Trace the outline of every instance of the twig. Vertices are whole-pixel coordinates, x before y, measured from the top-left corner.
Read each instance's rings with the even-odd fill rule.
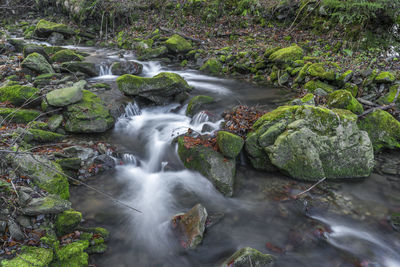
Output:
[[[323,178],[316,183],[306,190],[297,194],[294,196],[292,197],[295,198],[296,198],[303,194],[308,192],[312,190],[315,187],[327,179],[325,178],[327,177]]]
[[[362,98],[357,98],[357,100],[361,103],[365,105],[373,106],[375,107],[379,106],[379,105],[370,101],[366,100]]]
[[[386,110],[392,108],[396,106],[396,102],[398,97],[400,93],[400,85],[399,85],[395,96],[393,100],[390,104],[386,105],[380,106],[373,108],[367,110],[360,115],[358,115],[358,117],[362,117],[368,114],[377,110]]]

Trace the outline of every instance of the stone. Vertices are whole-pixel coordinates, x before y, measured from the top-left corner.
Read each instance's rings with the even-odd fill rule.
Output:
[[[174,100],[183,100],[188,97],[188,93],[191,89],[187,82],[180,76],[177,74],[164,72],[157,75],[152,78],[145,78],[128,74],[121,76],[117,79],[117,84],[120,91],[129,96],[139,96],[157,104],[164,104],[167,102]]]
[[[49,195],[45,197],[36,198],[32,199],[26,206],[22,208],[22,213],[25,215],[34,216],[42,214],[58,214],[62,212],[71,208],[71,203],[67,200],[61,198],[57,195]]]
[[[46,58],[42,56],[42,55],[35,52],[31,54],[30,54],[23,60],[21,64],[22,68],[24,68],[39,74],[51,73],[55,73],[51,65],[47,62]]]
[[[6,108],[0,108],[0,117],[9,121],[17,123],[28,123],[37,119],[40,114],[40,112],[35,110],[22,109]]]
[[[24,239],[24,235],[19,226],[15,221],[11,220],[9,221],[8,222],[8,229],[11,237],[16,240],[22,240]]]
[[[59,114],[55,114],[49,118],[48,123],[49,130],[54,131],[60,127],[63,121],[63,116]]]
[[[19,224],[23,227],[27,228],[31,227],[30,218],[27,216],[19,215],[16,220],[18,223]]]
[[[353,97],[357,97],[359,88],[358,87],[356,84],[352,83],[346,83],[343,88],[343,90],[349,91]]]
[[[18,258],[18,256],[12,259],[8,260],[1,260],[1,267],[33,267],[31,266],[40,267],[48,267],[53,260],[53,248],[45,248],[30,246],[23,246],[20,253]]]
[[[201,204],[197,204],[190,210],[187,213],[175,215],[173,219],[172,218],[173,227],[179,231],[180,242],[185,248],[190,249],[194,249],[202,242],[203,236],[205,230],[205,226],[208,214],[205,208]]]
[[[131,61],[125,61],[121,62],[114,62],[111,66],[111,70],[112,74],[117,75],[122,75],[126,74],[137,75],[141,74],[143,69],[143,65],[137,62]]]
[[[200,70],[211,74],[214,75],[220,75],[222,71],[222,65],[220,61],[214,58],[209,58],[200,68]]]
[[[390,219],[389,221],[394,230],[399,231],[400,231],[400,213],[393,213],[390,215]]]
[[[309,181],[315,181],[325,178],[332,180],[368,177],[371,173],[374,165],[374,157],[372,144],[366,132],[359,129],[357,125],[357,116],[349,111],[338,109],[330,110],[326,108],[306,105],[302,106],[282,106],[262,116],[253,126],[254,131],[246,140],[246,149],[251,158],[259,160],[258,164],[268,166],[272,164],[291,177]]]
[[[264,254],[257,250],[249,247],[245,247],[237,251],[230,257],[222,263],[221,267],[263,267],[274,266],[275,257],[268,254]]]
[[[77,267],[84,267],[88,266],[88,261],[89,255],[85,251],[89,246],[89,242],[86,240],[82,241],[77,241],[66,245],[57,249],[55,253],[56,255],[56,259],[54,262],[54,266],[63,266],[68,267],[66,266]]]
[[[269,57],[269,61],[276,63],[289,63],[298,60],[302,59],[304,53],[303,49],[296,45],[280,49],[272,53]]]
[[[399,84],[395,84],[389,88],[389,92],[383,96],[378,99],[378,103],[381,104],[390,104],[394,102],[395,102],[398,107],[400,107],[400,93],[399,95],[396,93],[400,90],[400,86]],[[397,94],[398,95],[397,98],[396,97]]]
[[[235,158],[238,156],[242,149],[244,144],[244,140],[241,137],[226,131],[219,131],[217,135],[217,143],[219,148],[223,155],[229,158]]]
[[[99,75],[99,71],[96,67],[94,63],[89,62],[71,61],[69,62],[64,62],[61,64],[61,68],[62,68],[68,71],[68,72],[75,73],[79,72],[83,73],[89,77],[94,77]]]
[[[60,159],[56,161],[62,168],[64,170],[69,170],[78,171],[81,167],[82,160],[80,158],[76,157],[77,158],[70,158]]]
[[[61,74],[57,73],[46,73],[48,74],[43,74],[36,77],[33,83],[34,86],[37,87],[41,88],[52,83],[53,82],[61,78]]]
[[[359,120],[358,125],[360,129],[367,132],[373,144],[374,149],[375,153],[382,149],[396,149],[400,148],[400,122],[389,113],[385,111],[381,110],[375,110]]]
[[[349,70],[345,72],[340,74],[337,78],[336,81],[340,86],[342,86],[347,83],[351,81],[350,80],[353,78],[354,72],[351,70]]]
[[[166,46],[159,46],[161,47],[153,48],[148,48],[141,51],[140,51],[138,59],[141,60],[147,60],[157,58],[164,56],[168,53],[168,50]]]
[[[199,95],[190,99],[186,111],[186,115],[188,116],[192,116],[196,114],[198,112],[206,105],[214,102],[214,98],[210,96],[203,95]]]
[[[73,157],[79,158],[80,160],[85,161],[91,158],[95,155],[93,149],[76,145],[74,146],[67,147],[63,149],[64,153],[65,153],[70,156]]]
[[[336,71],[338,71],[338,70],[334,65],[326,63],[314,63],[308,67],[307,72],[310,76],[320,79],[320,80],[335,81],[336,75]]]
[[[395,80],[395,76],[394,74],[390,72],[384,71],[385,72],[381,72],[376,76],[374,81],[377,83],[393,83]]]
[[[318,88],[314,90],[314,95],[321,96],[327,96],[328,94],[326,91],[321,88]]]
[[[45,51],[43,46],[34,44],[25,44],[23,50],[23,55],[25,59],[28,55],[29,55],[33,53],[37,53],[42,55],[49,63],[50,61],[50,59],[48,55]]]
[[[78,82],[73,84],[73,86],[60,89],[53,90],[46,94],[46,98],[49,105],[57,107],[64,107],[77,102],[81,101],[83,95],[82,91],[87,83],[85,80],[82,80]]]
[[[331,93],[328,97],[327,102],[327,106],[331,108],[345,109],[350,111],[356,114],[362,114],[364,111],[363,107],[352,95],[349,91],[345,90],[338,90]]]
[[[334,91],[335,89],[335,87],[329,84],[322,82],[318,80],[312,80],[308,82],[304,85],[304,87],[308,92],[313,93],[317,88],[321,88],[322,89],[326,92],[330,93]]]
[[[7,226],[7,222],[6,221],[2,221],[1,219],[0,224],[0,233],[3,233],[1,234],[5,233]]]
[[[24,104],[28,102],[33,102],[27,106],[31,106],[39,103],[41,103],[36,100],[37,101],[32,101],[39,97],[39,91],[37,88],[26,86],[16,85],[12,85],[14,86],[10,86],[0,87],[0,102],[3,102],[7,101],[9,102],[15,106],[21,106]]]
[[[51,57],[51,60],[54,62],[60,62],[58,63],[66,62],[79,61],[83,61],[84,59],[84,57],[80,55],[69,49],[65,49],[57,52]]]
[[[310,93],[309,93],[304,96],[305,97],[295,99],[290,103],[293,105],[310,105],[315,106],[315,99],[314,94]]]
[[[216,189],[226,196],[233,196],[233,188],[236,171],[236,163],[235,159],[227,159],[220,153],[215,151],[211,148],[200,145],[194,146],[190,146],[185,143],[185,137],[178,137],[178,154],[185,167],[199,172],[212,182]]]
[[[75,230],[76,227],[78,226],[82,219],[82,215],[80,212],[73,210],[67,210],[57,215],[55,223],[56,230],[58,236],[62,236],[66,234],[70,233]]]
[[[47,42],[53,45],[62,45],[64,42],[64,35],[60,33],[56,32],[52,32],[54,33],[51,33],[49,37],[47,38]]]
[[[35,30],[35,34],[39,37],[48,37],[54,32],[60,33],[64,36],[68,37],[74,35],[75,35],[75,31],[71,28],[68,26],[64,24],[56,23],[48,21],[41,19],[37,24]]]
[[[165,41],[165,45],[170,53],[184,53],[189,51],[192,50],[192,46],[190,42],[181,36],[176,34],[175,34],[169,38],[169,39]]]
[[[93,93],[86,90],[82,90],[83,95],[82,100],[74,104],[67,106],[67,109],[64,114],[65,122],[65,130],[69,132],[76,133],[97,133],[104,132],[109,129],[113,127],[114,123],[114,119],[111,115],[109,110],[101,99]]]
[[[52,132],[39,129],[32,129],[26,130],[22,128],[18,128],[16,132],[22,134],[23,138],[24,141],[28,143],[33,142],[45,143],[48,142],[56,142],[61,141],[65,137],[64,135]]]

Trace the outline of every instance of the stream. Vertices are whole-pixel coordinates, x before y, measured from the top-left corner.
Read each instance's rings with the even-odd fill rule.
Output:
[[[157,61],[141,62],[144,66],[141,76],[150,77],[164,71],[179,73],[194,88],[192,95],[203,94],[213,96],[217,102],[206,112],[202,112],[191,118],[185,116],[186,106],[181,106],[177,103],[164,106],[145,107],[133,102],[126,107],[125,114],[120,117],[113,130],[105,135],[107,142],[124,148],[123,164],[119,165],[113,170],[91,178],[86,182],[143,212],[137,213],[116,204],[83,186],[71,188],[71,200],[74,208],[84,213],[85,225],[100,225],[111,231],[107,253],[92,257],[92,263],[98,266],[172,266],[217,266],[238,249],[247,246],[276,256],[276,266],[372,266],[393,267],[400,266],[400,234],[392,229],[386,220],[390,210],[400,210],[399,182],[374,173],[371,177],[359,182],[329,184],[330,193],[308,193],[307,198],[297,200],[281,198],[284,192],[299,193],[299,187],[306,188],[312,185],[290,179],[279,173],[270,173],[253,170],[242,155],[238,168],[234,196],[227,199],[217,191],[208,180],[196,172],[185,169],[177,156],[176,145],[172,144],[175,137],[186,132],[189,127],[198,132],[212,132],[218,129],[221,122],[220,113],[239,104],[258,105],[270,110],[290,98],[290,94],[283,89],[258,86],[242,81],[212,77],[191,69],[185,70],[173,65],[167,65]],[[195,250],[185,250],[178,242],[172,231],[170,222],[173,215],[187,211],[198,203],[204,205],[216,224],[206,229],[203,241]],[[116,50],[70,47],[91,53],[87,60],[96,63],[101,70],[101,75],[88,81],[110,83],[116,92],[115,76],[110,71],[110,63],[121,60],[135,60],[134,54],[126,54],[120,59]]]

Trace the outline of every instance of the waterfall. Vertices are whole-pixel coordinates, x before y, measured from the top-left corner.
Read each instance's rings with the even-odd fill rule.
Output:
[[[111,69],[111,65],[106,63],[102,63],[100,66],[100,76],[111,76],[113,75]]]

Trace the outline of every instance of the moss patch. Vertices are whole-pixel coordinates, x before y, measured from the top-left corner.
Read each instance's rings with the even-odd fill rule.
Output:
[[[169,51],[175,53],[184,53],[189,51],[192,50],[192,46],[191,43],[184,38],[179,35],[175,34],[169,38],[165,43],[166,46]]]
[[[27,123],[36,119],[40,114],[40,112],[35,110],[20,109],[6,108],[0,108],[0,116],[7,121],[15,122],[16,123]]]
[[[242,149],[244,144],[244,140],[241,137],[231,133],[224,131],[219,131],[217,135],[217,143],[219,148],[224,156],[231,158],[236,158],[239,154]]]
[[[39,90],[33,87],[24,86],[18,85],[13,85],[15,86],[10,86],[0,87],[0,102],[3,102],[8,101],[12,104],[16,106],[20,106],[24,104],[27,100],[31,101],[38,97]]]
[[[332,108],[344,109],[349,110],[354,113],[357,114],[362,114],[364,110],[362,105],[353,97],[349,91],[343,90],[337,90],[329,95],[327,105]]]
[[[47,267],[53,259],[53,251],[52,249],[36,247],[26,246],[22,246],[21,253],[14,258],[10,260],[5,260],[1,261],[1,267],[31,267],[33,266],[38,267]]]
[[[72,232],[78,225],[81,221],[82,219],[82,215],[80,212],[72,210],[67,210],[62,213],[57,215],[55,224],[57,233],[57,235],[61,236]]]

